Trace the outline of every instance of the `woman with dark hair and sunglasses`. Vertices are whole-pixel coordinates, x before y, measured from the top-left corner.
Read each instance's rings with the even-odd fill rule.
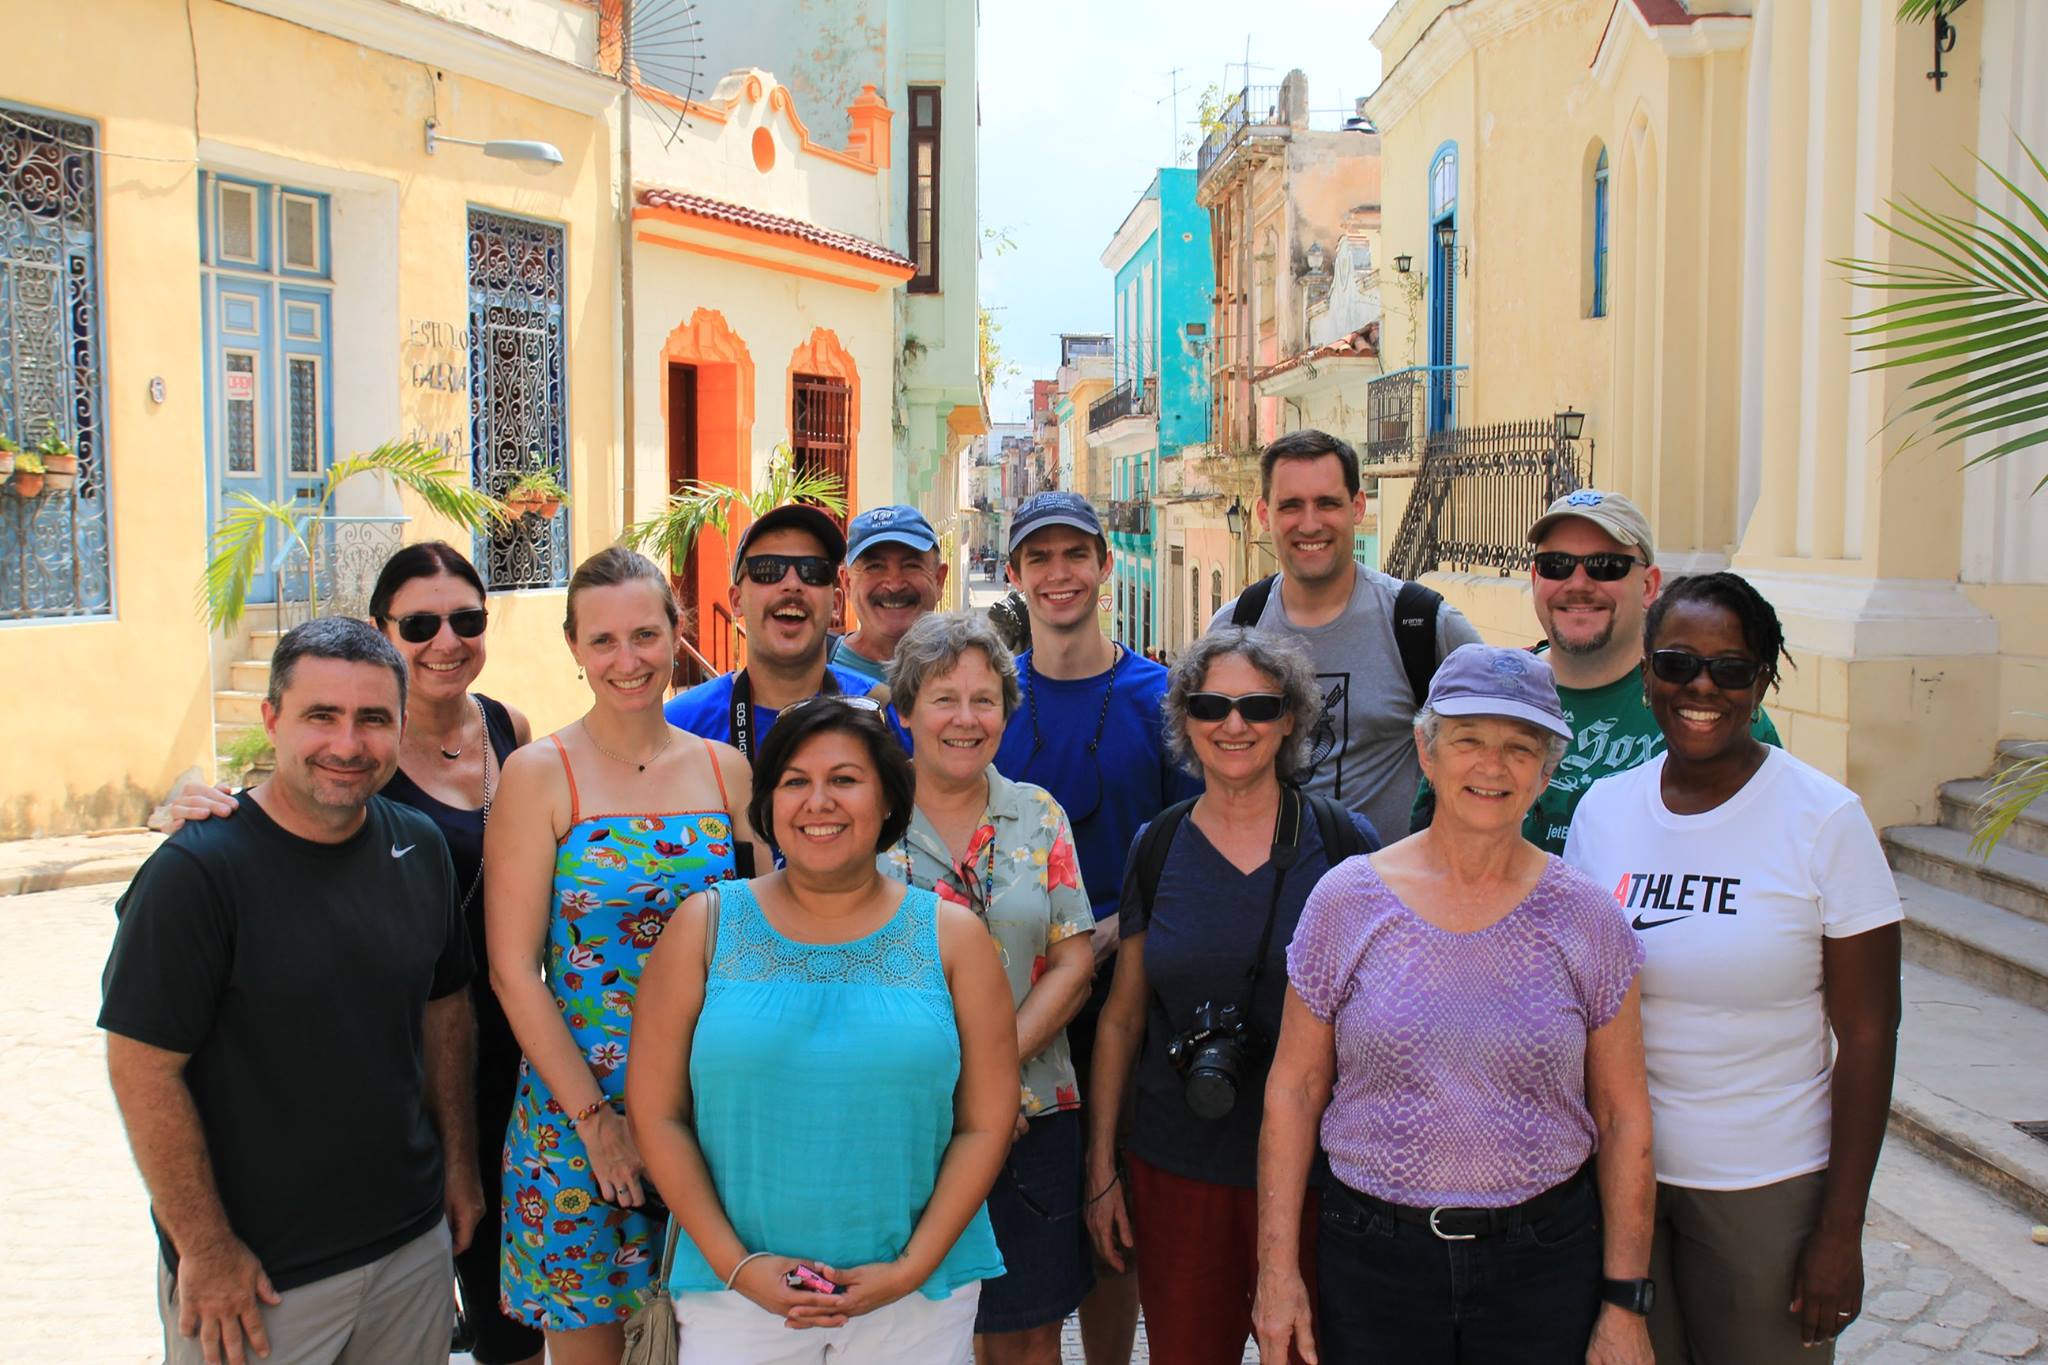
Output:
[[[1656,1213],[1651,1274],[1659,1291],[1649,1322],[1657,1360],[1689,1365],[1773,1365],[1831,1359],[1834,1339],[1862,1310],[1861,1233],[1872,1176],[1886,1128],[1900,1009],[1901,901],[1871,824],[1854,792],[1785,751],[1759,742],[1751,728],[1787,654],[1776,611],[1744,578],[1723,572],[1675,580],[1651,606],[1645,632],[1647,701],[1666,742],[1662,756],[1596,783],[1577,807],[1565,856],[1613,892],[1643,946],[1642,1021],[1655,1123]]]
[[[870,698],[815,697],[785,707],[757,753],[751,817],[785,857],[783,869],[688,897],[651,958],[638,995],[626,1105],[649,1170],[680,1226],[670,1283],[682,1336],[680,1365],[841,1362],[845,1365],[967,1365],[981,1283],[1004,1269],[983,1203],[1002,1165],[1017,1110],[1016,1029],[1000,963],[988,933],[970,909],[882,876],[877,858],[901,839],[912,815],[914,781],[907,759]]]
[[[1123,882],[1117,970],[1098,1028],[1088,1100],[1087,1221],[1097,1252],[1118,1271],[1133,1247],[1148,1339],[1156,1358],[1192,1365],[1239,1361],[1250,1333],[1257,1266],[1255,1180],[1263,1088],[1287,984],[1284,956],[1307,897],[1319,878],[1344,856],[1379,846],[1369,823],[1322,797],[1309,798],[1291,785],[1323,698],[1306,651],[1289,637],[1226,625],[1192,643],[1172,668],[1162,704],[1167,742],[1174,757],[1203,780],[1202,796],[1170,807],[1137,834]],[[1133,1088],[1135,1105],[1119,1170],[1118,1130]]]
[[[451,853],[476,960],[486,960],[482,842],[502,767],[514,750],[531,741],[530,723],[516,709],[471,689],[485,667],[488,614],[484,586],[470,560],[443,541],[409,543],[391,555],[379,573],[368,604],[371,620],[395,646],[408,667],[408,689],[397,771],[379,794],[426,813],[440,829]],[[500,1166],[504,1134],[516,1088],[521,1051],[484,971],[471,980],[476,1019],[476,1115],[483,1212],[468,1243],[455,1256],[473,1358],[481,1365],[540,1365],[542,1334],[504,1314],[499,1308]],[[231,815],[238,804],[231,788],[195,784],[180,791],[170,804],[171,831],[185,820]]]
[[[976,1321],[977,1365],[1059,1365],[1059,1327],[1093,1287],[1087,1234],[1082,1219],[1081,1103],[1065,1028],[1090,994],[1094,920],[1065,815],[1046,790],[1004,778],[992,765],[1007,723],[1021,699],[1014,661],[984,614],[960,612],[929,614],[913,625],[896,646],[887,679],[896,707],[915,743],[915,805],[908,828],[880,858],[882,872],[973,910],[998,945],[1016,1012],[1015,1032],[1022,1065],[1016,1139],[987,1204],[1007,1273],[985,1283]]]

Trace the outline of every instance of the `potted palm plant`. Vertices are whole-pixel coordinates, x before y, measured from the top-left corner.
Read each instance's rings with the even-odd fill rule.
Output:
[[[33,499],[42,493],[46,477],[43,466],[38,455],[30,451],[19,451],[14,453],[11,474],[6,484],[8,492],[22,499]]]
[[[45,422],[45,434],[34,450],[45,472],[44,492],[49,493],[68,492],[75,484],[78,458],[72,446],[63,440],[55,420]]]
[[[518,516],[534,515],[544,519],[550,518],[570,502],[569,494],[550,469],[543,466],[532,469],[520,477],[508,490],[503,499],[505,506]]]
[[[736,511],[751,519],[774,507],[793,502],[813,502],[838,517],[846,511],[845,486],[837,476],[796,468],[791,448],[779,444],[770,456],[766,481],[751,492],[714,482],[686,481],[678,484],[659,513],[627,527],[621,539],[623,544],[667,560],[673,573],[679,573],[697,539],[707,528],[725,535]]]
[[[20,452],[20,444],[0,433],[0,482],[8,479],[13,473],[16,455]]]

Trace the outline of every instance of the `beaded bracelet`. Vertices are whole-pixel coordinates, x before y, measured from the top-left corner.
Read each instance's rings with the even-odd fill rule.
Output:
[[[606,1108],[606,1100],[601,1097],[576,1113],[572,1119],[572,1125],[579,1125],[593,1117]]]

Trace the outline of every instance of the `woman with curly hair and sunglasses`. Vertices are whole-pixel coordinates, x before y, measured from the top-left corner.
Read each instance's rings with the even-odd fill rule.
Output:
[[[1087,1221],[1098,1254],[1120,1271],[1133,1248],[1148,1339],[1155,1358],[1193,1365],[1239,1361],[1250,1333],[1257,1264],[1255,1181],[1263,1092],[1286,985],[1285,955],[1305,902],[1320,877],[1347,856],[1379,846],[1367,820],[1292,785],[1323,696],[1302,646],[1276,633],[1224,625],[1191,644],[1172,668],[1162,706],[1169,750],[1205,784],[1202,796],[1167,808],[1136,836],[1123,883],[1116,973],[1099,1026],[1088,1095]],[[1136,1104],[1119,1168],[1119,1121],[1134,1090]]]
[[[1595,783],[1577,808],[1564,856],[1612,891],[1645,951],[1640,1006],[1655,1130],[1656,1213],[1650,1270],[1657,1296],[1648,1321],[1657,1360],[1682,1365],[1775,1365],[1831,1359],[1834,1339],[1862,1310],[1861,1232],[1870,1184],[1886,1128],[1900,1009],[1901,901],[1876,836],[1855,792],[1795,757],[1757,740],[1751,729],[1787,655],[1774,608],[1741,576],[1723,572],[1678,579],[1664,588],[1646,618],[1644,689],[1666,746],[1659,758]]]

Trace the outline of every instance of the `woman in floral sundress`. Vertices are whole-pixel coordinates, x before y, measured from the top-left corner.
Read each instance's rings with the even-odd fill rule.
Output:
[[[508,759],[486,847],[490,971],[525,1056],[504,1147],[501,1303],[507,1315],[543,1330],[555,1365],[617,1365],[623,1346],[622,1327],[652,1283],[664,1220],[621,1108],[634,995],[645,960],[677,904],[696,889],[736,875],[736,842],[753,838],[744,816],[752,782],[738,751],[670,728],[660,707],[676,644],[677,608],[665,575],[647,558],[615,546],[585,561],[570,582],[565,635],[593,693],[593,705],[579,721]]]

